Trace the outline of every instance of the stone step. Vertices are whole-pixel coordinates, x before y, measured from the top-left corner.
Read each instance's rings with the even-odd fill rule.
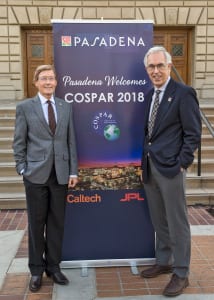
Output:
[[[8,126],[10,127],[14,127],[15,123],[15,118],[16,117],[12,116],[7,117],[9,116],[5,117],[0,117],[0,127],[4,127]]]
[[[2,162],[1,160],[0,165],[0,178],[3,177],[8,176],[6,177],[13,176],[17,176],[16,170],[15,167],[15,163],[13,162]]]
[[[187,205],[194,205],[198,204],[207,205],[214,205],[214,189],[188,189],[188,192],[187,190],[186,194]]]
[[[214,137],[210,136],[212,135],[208,133],[209,134],[203,134],[202,138],[201,139],[201,147],[212,146],[214,146]]]
[[[0,134],[1,138],[5,137],[9,138],[7,137],[13,137],[14,133],[14,128],[13,126],[9,127],[10,126],[6,126],[4,127],[0,127]]]
[[[205,124],[202,124],[202,135],[210,135],[211,139],[212,137],[212,136],[209,130]],[[214,127],[213,124],[212,126]]]
[[[214,158],[214,146],[210,145],[206,146],[202,146],[201,151],[201,158],[205,158],[210,159]],[[196,156],[197,158],[197,155]]]
[[[0,188],[1,194],[8,193],[8,192],[16,194],[17,193],[24,193],[23,179],[22,176],[12,176],[8,177],[1,177],[0,180]]]
[[[16,106],[14,105],[0,105],[0,119],[3,118],[11,117],[15,118],[15,112]]]
[[[13,154],[13,150],[11,149],[0,149],[0,161],[3,162],[13,162],[14,160]]]
[[[11,149],[12,149],[13,138],[11,137],[0,137],[0,149],[4,150]]]
[[[213,115],[214,113],[214,107],[213,105],[200,103],[200,108],[203,113],[207,116],[208,115]]]
[[[214,126],[214,112],[213,110],[213,114],[207,114],[206,117],[213,126]]]
[[[214,158],[202,158],[201,163],[201,175],[204,175],[208,173],[212,173],[214,170]],[[188,169],[189,172],[195,174],[199,173],[198,172],[198,160],[196,157],[193,163]]]
[[[26,209],[26,200],[25,193],[4,193],[0,193],[0,209]]]
[[[192,189],[211,189],[213,188],[214,191],[214,184],[213,186],[214,180],[214,175],[213,173],[209,175],[207,175],[207,174],[203,176],[204,175],[200,176],[195,175],[193,176],[187,175],[186,186],[187,190]]]

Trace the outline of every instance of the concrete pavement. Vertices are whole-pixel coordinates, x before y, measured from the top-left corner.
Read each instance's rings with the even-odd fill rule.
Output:
[[[69,279],[71,283],[67,286],[54,285],[52,297],[52,300],[122,300],[157,300],[166,299],[166,297],[159,295],[134,296],[101,298],[97,298],[96,287],[96,273],[94,268],[88,268],[88,277],[81,277],[81,269],[63,269],[63,271]],[[13,230],[11,231],[0,231],[0,287],[4,280],[6,273],[25,273],[29,272],[27,265],[27,258],[14,258],[22,238],[24,234],[24,230]],[[196,235],[204,236],[214,235],[214,225],[199,225],[195,226],[191,226],[191,231],[193,236]],[[187,294],[176,297],[176,299],[183,300],[214,300],[214,294],[193,294],[189,295]]]

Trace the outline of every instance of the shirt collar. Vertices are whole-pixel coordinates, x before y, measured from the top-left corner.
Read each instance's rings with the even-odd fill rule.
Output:
[[[45,104],[46,103],[48,99],[43,96],[39,91],[38,94],[38,95],[42,104]],[[55,101],[53,95],[52,95],[50,99],[51,102],[55,104]]]
[[[163,85],[159,88],[155,87],[154,89],[156,93],[157,90],[161,90],[161,92],[164,92],[166,88],[166,86],[167,86],[170,79],[170,75],[167,80],[164,85]]]

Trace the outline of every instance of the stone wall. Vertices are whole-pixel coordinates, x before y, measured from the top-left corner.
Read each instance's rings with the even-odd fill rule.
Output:
[[[90,0],[86,1],[54,0],[0,0],[0,99],[14,99],[18,100],[23,98],[23,72],[21,46],[21,26],[27,27],[51,25],[51,19],[105,19],[154,20],[154,26],[166,26],[170,27],[189,26],[194,27],[193,46],[192,58],[194,71],[192,84],[198,91],[200,99],[205,101],[214,99],[214,1],[135,1],[122,1],[114,0],[110,1],[102,0],[96,1]]]

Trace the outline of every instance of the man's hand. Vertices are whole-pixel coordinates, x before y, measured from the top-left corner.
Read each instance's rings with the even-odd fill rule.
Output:
[[[78,182],[78,177],[71,177],[69,178],[68,187],[70,188],[74,188]]]

